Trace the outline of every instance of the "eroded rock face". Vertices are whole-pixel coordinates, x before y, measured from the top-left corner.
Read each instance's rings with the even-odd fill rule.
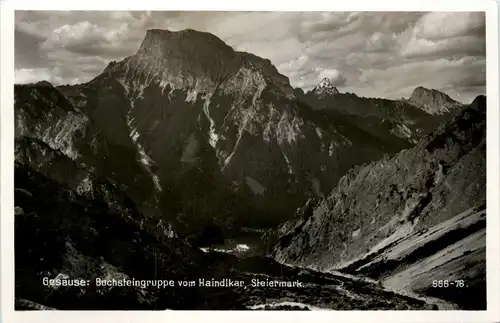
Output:
[[[338,186],[325,198],[316,205],[311,217],[298,219],[282,225],[277,242],[271,254],[277,261],[324,270],[339,269],[351,265],[350,270],[356,271],[370,261],[366,259],[382,252],[413,233],[426,231],[472,208],[479,210],[486,204],[486,99],[481,95],[458,116],[421,140],[414,148],[402,151],[394,156],[353,169],[339,181]],[[421,258],[430,256],[456,242],[450,240]],[[474,249],[484,247],[484,239],[478,234]],[[375,274],[376,278],[394,275],[394,270],[381,275]],[[480,224],[465,236],[482,229]],[[369,274],[369,269],[361,273]],[[480,270],[475,273],[480,276]]]
[[[148,191],[152,189],[149,174],[145,173],[136,160],[135,147],[125,141],[117,142],[112,142],[79,107],[75,106],[57,89],[51,86],[48,82],[15,86],[15,132],[16,142],[15,147],[16,161],[42,172],[49,177],[72,187],[80,180],[81,185],[77,190],[86,190],[90,185],[91,180],[83,180],[89,176],[93,178],[99,178],[113,184],[133,199],[141,212],[151,219],[155,218],[154,208],[150,202],[152,198]],[[84,170],[84,175],[78,170]]]
[[[15,109],[15,137],[28,135],[41,140],[45,142],[54,149],[60,150],[66,155],[76,160],[79,156],[77,145],[77,140],[85,138],[88,119],[85,115],[76,110],[68,100],[48,82],[38,82],[40,83],[25,85],[15,85],[15,103],[17,107],[22,107],[22,109]],[[87,137],[89,144],[93,139]]]

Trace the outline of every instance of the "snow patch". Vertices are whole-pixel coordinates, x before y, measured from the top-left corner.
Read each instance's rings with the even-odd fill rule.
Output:
[[[316,127],[315,129],[317,134],[320,140],[321,138],[322,140],[323,136],[322,132],[320,128]]]
[[[211,118],[209,110],[210,101],[210,97],[206,97],[205,100],[203,107],[203,110],[210,124],[209,133],[209,143],[214,149],[219,139],[218,135],[215,131],[215,125],[216,127],[215,121]]]
[[[293,174],[293,169],[289,160],[287,156],[281,147],[280,145],[280,149],[286,164],[288,169],[288,173],[291,174]]]

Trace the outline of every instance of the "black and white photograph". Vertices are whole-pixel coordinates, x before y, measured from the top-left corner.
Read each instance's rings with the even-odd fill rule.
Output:
[[[485,311],[495,305],[487,302],[486,220],[499,214],[487,212],[486,88],[487,68],[486,13],[481,11],[174,11],[16,10],[14,14],[14,49],[13,130],[14,311],[162,311],[171,310],[278,311]]]

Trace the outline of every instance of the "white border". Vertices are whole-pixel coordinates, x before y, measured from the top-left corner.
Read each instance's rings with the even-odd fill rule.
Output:
[[[372,1],[368,0],[345,1],[337,0],[332,1],[324,0],[313,0],[301,3],[290,1],[268,1],[264,0],[248,1],[244,3],[228,0],[216,0],[208,2],[201,0],[196,0],[183,2],[177,1],[156,1],[108,0],[104,1],[96,0],[89,0],[84,3],[76,1],[53,0],[49,1],[23,0],[7,0],[4,5],[17,10],[116,10],[138,10],[142,11],[146,10],[195,11],[272,11],[456,11],[483,11],[494,6],[491,1],[485,0],[437,0],[407,0],[403,1],[389,0]]]
[[[414,0],[408,1],[372,0],[340,1],[334,4],[327,0],[289,1],[283,2],[260,0],[247,1],[243,4],[233,0],[202,1],[204,0],[175,1],[171,3],[117,0],[55,1],[43,1],[12,0],[1,3],[1,63],[0,72],[1,108],[0,112],[1,154],[0,174],[1,178],[1,256],[2,316],[6,322],[33,322],[37,320],[52,322],[109,322],[115,320],[125,322],[155,322],[169,320],[215,322],[255,322],[256,320],[296,322],[302,321],[321,322],[365,322],[369,320],[388,322],[500,322],[499,275],[500,268],[499,203],[499,142],[498,51],[498,9],[495,1],[477,0],[466,1],[452,0]],[[167,311],[163,312],[127,311],[99,311],[73,312],[69,311],[41,312],[18,312],[14,311],[13,206],[13,159],[14,153],[13,136],[14,132],[13,101],[14,65],[14,9],[23,10],[226,10],[249,10],[272,11],[276,10],[297,11],[486,11],[487,29],[487,157],[487,205],[488,213],[487,236],[487,277],[488,311],[330,311],[305,312],[267,311],[238,312],[234,311]]]

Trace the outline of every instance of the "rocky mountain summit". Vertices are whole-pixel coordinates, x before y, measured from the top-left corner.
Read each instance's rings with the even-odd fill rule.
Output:
[[[303,266],[323,271],[340,270],[383,280],[388,286],[440,296],[453,300],[465,307],[481,308],[485,306],[485,240],[486,166],[486,98],[480,96],[456,117],[423,139],[414,147],[387,158],[354,168],[340,180],[338,185],[326,198],[310,203],[299,212],[296,219],[285,223],[270,235],[275,243],[270,253],[274,259],[284,263]],[[477,302],[470,303],[456,293],[432,288],[432,279],[453,279],[448,277],[467,279],[468,286],[462,293],[478,293]]]
[[[421,86],[414,89],[408,101],[430,114],[435,115],[440,115],[461,108],[465,105],[459,102],[454,100],[445,93],[442,92],[435,89],[428,89]]]
[[[330,80],[328,78],[324,78],[318,83],[319,84],[310,91],[316,95],[316,96],[321,97],[331,95],[335,95],[340,93],[337,88],[332,85]]]

